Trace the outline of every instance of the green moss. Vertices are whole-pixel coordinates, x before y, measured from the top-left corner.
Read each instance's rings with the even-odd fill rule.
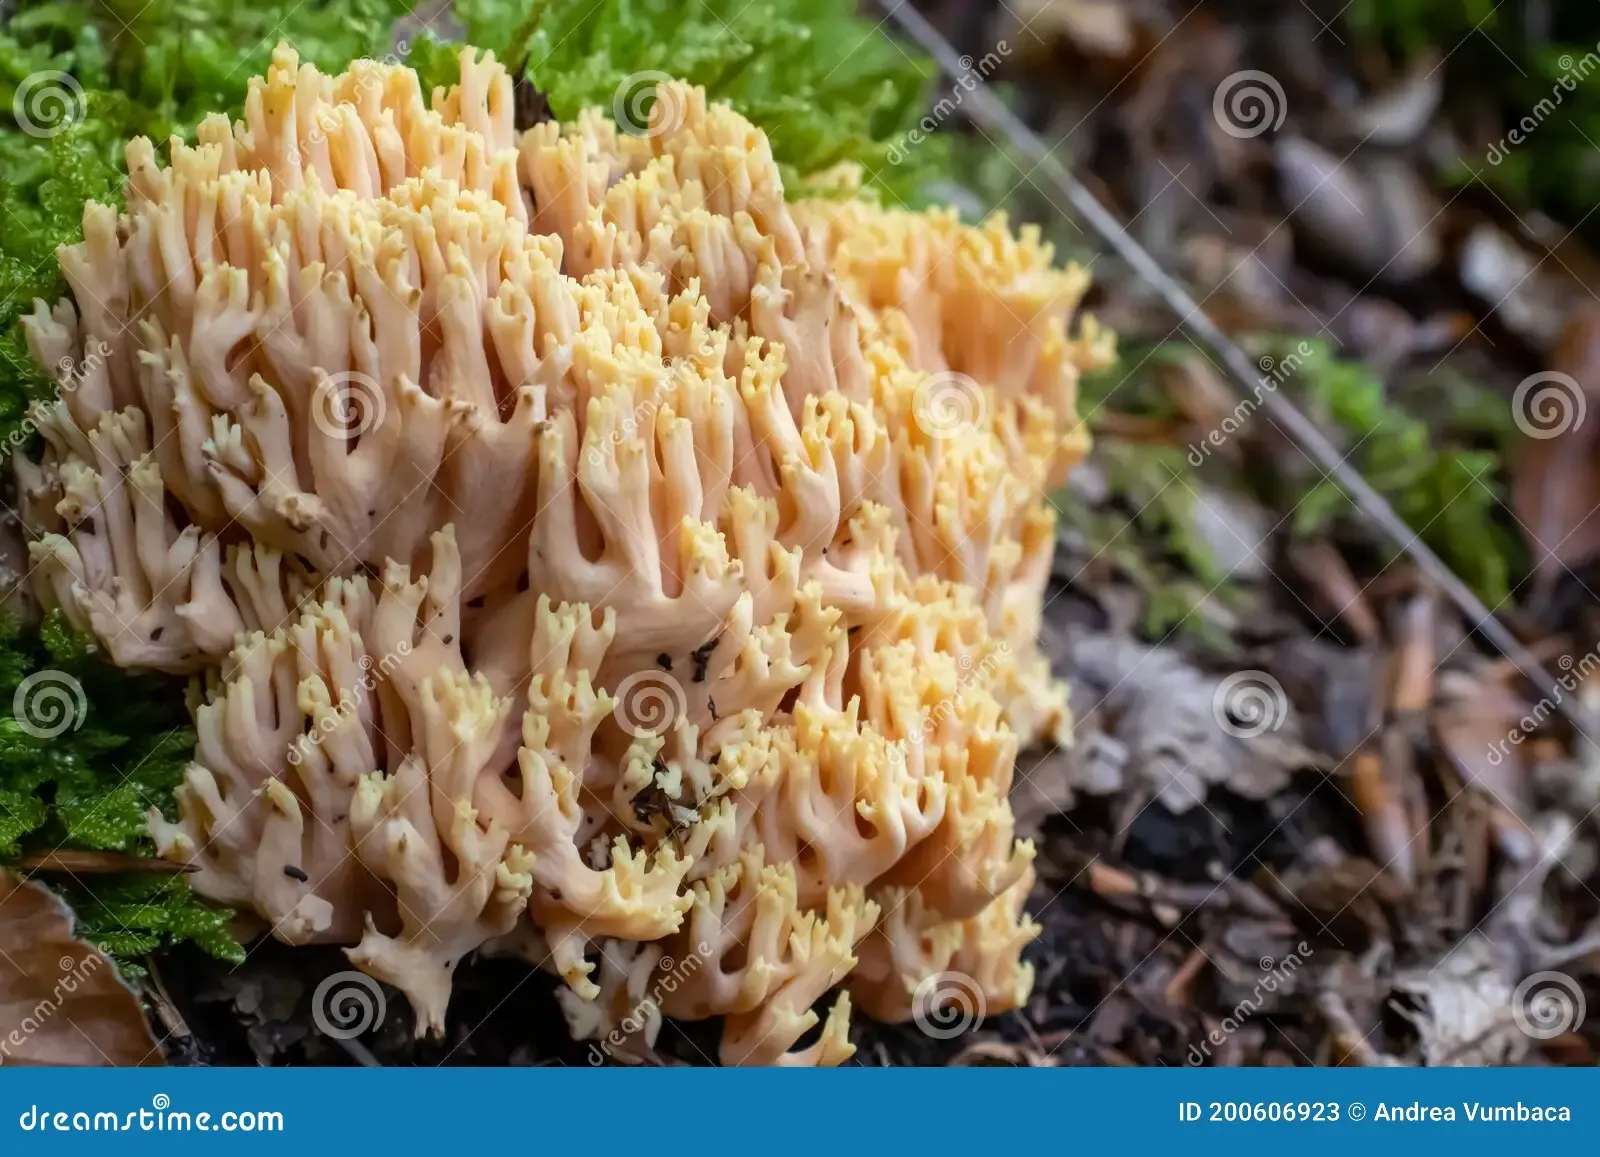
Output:
[[[1434,45],[1447,47],[1480,30],[1485,35],[1500,35],[1513,12],[1498,0],[1353,0],[1346,10],[1348,22],[1359,34],[1375,38],[1406,55],[1414,55]]]
[[[1349,461],[1437,554],[1491,606],[1505,601],[1526,564],[1526,549],[1500,513],[1505,484],[1504,448],[1513,432],[1509,406],[1502,398],[1470,382],[1439,373],[1398,400],[1364,363],[1337,358],[1325,343],[1308,340],[1291,359],[1284,341],[1277,364],[1295,366],[1282,388],[1349,452]],[[1206,628],[1204,618],[1193,613],[1203,597],[1234,603],[1235,585],[1224,581],[1205,543],[1193,530],[1194,470],[1180,448],[1100,441],[1095,455],[1122,516],[1087,512],[1063,496],[1063,519],[1143,591],[1147,600],[1146,634]],[[1165,391],[1154,369],[1195,354],[1184,342],[1124,350],[1124,367],[1085,376],[1080,388],[1085,414],[1106,409],[1176,422],[1184,417]],[[1289,517],[1288,530],[1301,538],[1329,533],[1355,512],[1349,497],[1335,482],[1308,468],[1312,481],[1286,491],[1284,462],[1269,462],[1230,481]],[[1264,351],[1278,343],[1256,339]]]
[[[0,863],[14,862],[32,853],[70,849],[152,855],[146,812],[151,806],[173,815],[173,794],[194,746],[180,681],[152,676],[131,676],[102,664],[89,645],[54,618],[36,632],[21,632],[10,621],[0,621],[0,700],[12,708],[0,721]],[[187,940],[229,960],[243,951],[227,932],[231,913],[202,908],[181,879],[165,875],[121,874],[83,876],[64,889],[79,915],[83,934],[119,959],[125,970],[136,967],[129,958],[164,944]]]
[[[937,137],[908,150],[900,164],[891,163],[891,150],[922,116],[934,67],[888,39],[877,22],[862,19],[851,0],[696,0],[617,0],[598,7],[587,0],[458,0],[469,41],[492,50],[544,97],[553,115],[566,120],[588,105],[612,109],[620,94],[630,117],[641,111],[634,100],[648,96],[648,87],[628,82],[649,73],[668,74],[705,86],[712,99],[727,101],[766,131],[789,186],[840,162],[859,162],[875,186],[895,200],[915,202],[930,178],[947,173],[947,142]]]
[[[1094,463],[1101,470],[1112,501],[1106,509],[1090,511],[1066,489],[1053,498],[1065,526],[1081,535],[1091,555],[1109,563],[1143,594],[1145,609],[1142,631],[1147,638],[1158,640],[1176,632],[1226,654],[1233,646],[1214,619],[1199,610],[1207,600],[1226,608],[1243,606],[1241,588],[1221,571],[1207,543],[1195,532],[1193,514],[1197,483],[1183,448],[1101,439],[1096,444]],[[1151,418],[1177,420],[1180,415],[1151,370],[1193,354],[1183,343],[1124,348],[1119,366],[1085,375],[1080,384],[1080,408],[1094,429],[1095,416],[1107,408]]]
[[[1308,342],[1312,355],[1301,364],[1291,387],[1315,418],[1342,431],[1350,451],[1349,461],[1436,553],[1492,607],[1508,599],[1514,570],[1526,561],[1520,540],[1496,514],[1504,499],[1504,467],[1500,446],[1512,432],[1510,409],[1503,399],[1465,380],[1435,379],[1431,393],[1412,392],[1402,405],[1390,396],[1383,381],[1363,363],[1337,359],[1323,342]],[[1321,533],[1352,508],[1348,498],[1333,480],[1322,480],[1306,490],[1294,510],[1293,530],[1302,535]]]
[[[1596,234],[1597,225],[1589,216],[1600,195],[1600,76],[1600,4],[1552,5],[1547,39],[1533,37],[1523,6],[1488,0],[1355,0],[1347,14],[1355,45],[1385,48],[1401,63],[1430,49],[1444,60],[1447,110],[1456,94],[1468,95],[1474,109],[1486,106],[1499,115],[1501,137],[1494,149],[1465,156],[1455,175],[1463,181],[1481,180],[1517,209],[1534,205]],[[1508,133],[1519,126],[1526,136],[1522,143],[1512,143]]]
[[[235,964],[243,962],[245,951],[231,931],[233,913],[201,902],[179,876],[144,873],[130,873],[96,879],[92,887],[80,882],[71,882],[62,889],[77,918],[76,933],[113,957],[124,976],[137,976],[144,971],[137,960],[156,949],[177,943],[191,943],[219,959]]]
[[[42,640],[67,634],[57,626],[31,637],[7,622],[0,633],[0,700],[12,708],[0,722],[0,791],[11,806],[0,810],[0,857],[15,857],[25,841],[29,848],[69,847],[92,850],[135,851],[148,848],[143,814],[150,805],[167,807],[193,745],[180,683],[165,678],[129,676],[107,667],[80,648],[51,650]]]

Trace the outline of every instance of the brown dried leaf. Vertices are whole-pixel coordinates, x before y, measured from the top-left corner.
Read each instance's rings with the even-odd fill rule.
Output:
[[[1305,863],[1296,863],[1280,875],[1263,866],[1256,872],[1256,884],[1280,902],[1302,932],[1320,936],[1331,935],[1346,951],[1361,952],[1375,943],[1392,941],[1387,910],[1405,907],[1410,890],[1390,872],[1366,858],[1350,855],[1329,837],[1318,837],[1308,845]]]
[[[1183,412],[1195,428],[1205,431],[1214,430],[1221,426],[1224,419],[1231,416],[1238,404],[1237,394],[1213,364],[1197,351],[1185,350],[1177,360],[1156,366],[1155,373],[1166,394]]]
[[[1362,584],[1357,581],[1337,549],[1324,539],[1292,545],[1289,554],[1289,561],[1314,588],[1318,597],[1317,609],[1331,613],[1343,621],[1362,644],[1375,645],[1381,637],[1381,627]]]
[[[73,915],[64,903],[41,885],[24,881],[0,868],[0,1063],[70,1066],[159,1066],[165,1064],[159,1045],[152,1037],[138,997],[124,985],[111,962],[101,952],[73,936]]]
[[[1516,815],[1527,813],[1527,774],[1521,746],[1527,737],[1519,721],[1532,709],[1502,683],[1490,678],[1477,678],[1461,673],[1453,673],[1442,683],[1443,700],[1433,713],[1433,726],[1439,743],[1464,781]]]
[[[1409,760],[1409,744],[1398,731],[1386,730],[1377,748],[1361,751],[1351,765],[1351,795],[1361,814],[1368,841],[1382,865],[1408,888],[1416,881],[1415,861],[1412,846],[1416,833],[1405,802],[1405,794],[1400,779],[1416,774]]]
[[[1575,567],[1600,553],[1600,416],[1600,305],[1589,303],[1574,308],[1551,364],[1551,373],[1567,375],[1577,383],[1581,396],[1553,398],[1565,427],[1553,436],[1528,438],[1512,469],[1512,507],[1535,555],[1535,572],[1544,590],[1564,568]],[[1554,381],[1533,387],[1521,401],[1523,410],[1538,405],[1538,396],[1544,388],[1565,392],[1568,388]],[[1544,433],[1540,411],[1532,414],[1534,427]]]
[[[1425,589],[1407,602],[1398,622],[1390,706],[1398,717],[1426,711],[1432,701],[1437,660],[1436,602],[1432,590]]]

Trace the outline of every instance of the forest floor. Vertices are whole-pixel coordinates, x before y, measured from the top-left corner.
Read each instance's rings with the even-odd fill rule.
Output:
[[[1560,701],[1526,683],[1405,553],[1379,537],[1309,458],[1184,333],[1144,282],[1077,228],[1040,172],[971,124],[954,123],[970,184],[945,191],[963,207],[1033,221],[1096,277],[1089,308],[1121,335],[1121,364],[1083,385],[1095,450],[1065,491],[1045,642],[1059,675],[1072,684],[1079,732],[1071,750],[1030,753],[1012,797],[1022,831],[1039,843],[1034,993],[1022,1010],[976,1021],[949,1038],[856,1020],[857,1063],[1066,1065],[1594,1063],[1600,1027],[1583,1014],[1598,988],[1600,754],[1561,713],[1600,721],[1600,695],[1581,680],[1597,664],[1600,468],[1581,419],[1530,433],[1529,375],[1577,383],[1556,402],[1580,410],[1600,387],[1600,317],[1589,237],[1460,175],[1486,162],[1472,92],[1460,92],[1449,43],[1402,64],[1342,40],[1312,7],[1292,3],[1270,19],[1234,16],[1230,6],[1102,0],[1036,0],[1000,7],[953,1],[922,6],[962,54],[1004,60],[997,76],[1012,104],[1263,368],[1260,384],[1298,404],[1560,681]],[[568,1040],[549,979],[513,962],[478,958],[460,971],[444,1042],[415,1043],[401,1014],[356,1046],[326,1040],[309,1025],[305,987],[341,962],[268,944],[231,972],[191,950],[169,954],[154,975],[188,1032],[168,1038],[174,1063],[585,1064],[592,1051]],[[665,1062],[706,1063],[715,1029],[667,1024],[655,1049]]]

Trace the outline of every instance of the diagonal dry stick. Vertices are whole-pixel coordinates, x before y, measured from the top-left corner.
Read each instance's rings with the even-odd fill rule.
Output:
[[[1303,452],[1338,482],[1355,504],[1448,595],[1464,616],[1589,739],[1600,744],[1540,662],[1400,517],[1389,503],[1351,466],[1311,420],[1279,391],[1257,392],[1257,364],[1215,324],[1195,299],[1137,241],[1031,130],[981,84],[964,91],[963,107],[985,128],[1001,134],[1044,173],[1091,229],[1160,295],[1181,326],[1218,358],[1235,385],[1258,400],[1274,422],[1293,438]],[[906,0],[876,0],[887,16],[934,58],[943,73],[955,82],[969,72],[949,42]]]

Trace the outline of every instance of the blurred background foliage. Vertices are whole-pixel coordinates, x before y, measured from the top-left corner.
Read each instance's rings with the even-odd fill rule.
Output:
[[[1439,58],[1465,113],[1479,125],[1517,126],[1545,100],[1560,104],[1560,115],[1539,115],[1527,146],[1511,150],[1497,165],[1474,159],[1463,167],[1462,177],[1479,178],[1519,204],[1537,206],[1561,218],[1582,222],[1600,199],[1600,49],[1600,4],[1538,1],[1507,4],[1496,0],[1353,0],[1347,15],[1356,36],[1403,62],[1429,54]],[[1588,221],[1590,236],[1600,236],[1600,228]]]

